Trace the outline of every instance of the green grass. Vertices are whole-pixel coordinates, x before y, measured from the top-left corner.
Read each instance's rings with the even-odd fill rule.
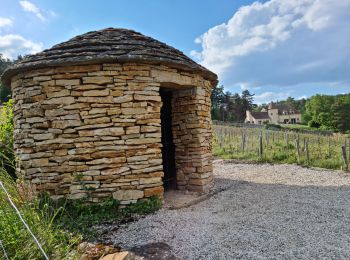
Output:
[[[75,248],[77,244],[81,240],[81,236],[63,229],[57,228],[53,222],[59,210],[49,212],[40,206],[39,200],[32,195],[30,191],[23,188],[18,188],[18,182],[17,184],[8,176],[6,172],[0,171],[0,180],[4,185],[9,193],[11,198],[21,213],[23,217],[41,244],[45,252],[53,258],[59,259],[63,259],[76,256]],[[10,259],[44,259],[33,239],[11,206],[4,191],[0,190],[0,238]],[[0,250],[0,259],[3,255],[2,249]]]
[[[214,128],[213,152],[215,156],[226,159],[234,159],[257,162],[297,164],[305,166],[311,166],[330,169],[340,169],[343,165],[341,154],[341,147],[345,142],[350,143],[344,136],[338,135],[328,137],[309,133],[305,134],[293,132],[286,132],[262,129],[242,128],[216,125]],[[261,156],[258,151],[260,145],[259,136],[260,134],[262,138],[263,153]],[[304,146],[304,140],[308,143],[309,153],[309,161],[307,161],[306,150]],[[300,154],[299,161],[297,155],[296,140],[299,140]],[[243,135],[246,140],[243,151],[242,146]],[[346,148],[349,152],[349,147]]]
[[[41,197],[41,207],[46,208],[50,212],[54,212],[58,209],[62,209],[54,221],[55,225],[61,229],[67,230],[71,232],[80,234],[84,240],[94,240],[99,236],[98,232],[91,226],[106,223],[113,223],[115,225],[133,220],[137,217],[152,213],[160,209],[162,205],[161,200],[157,197],[151,197],[142,201],[139,201],[124,208],[121,208],[119,203],[112,198],[103,200],[101,202],[92,204],[87,202],[86,200],[67,200],[63,199],[54,201],[47,196]]]
[[[152,197],[143,201],[138,202],[124,208],[120,208],[118,201],[111,199],[107,199],[99,203],[92,204],[82,200],[52,200],[46,195],[38,197],[33,195],[24,185],[19,185],[19,181],[15,182],[5,171],[1,171],[0,175],[0,179],[10,194],[11,198],[17,207],[49,257],[55,259],[78,259],[77,246],[82,240],[96,240],[100,234],[92,226],[103,223],[113,223],[113,225],[117,225],[131,221],[139,217],[156,211],[162,207],[161,200],[157,197]],[[0,190],[0,238],[10,259],[44,259],[34,241],[10,205],[4,192]],[[0,258],[3,257],[3,253],[0,249]]]
[[[295,130],[294,129],[310,130],[316,130],[317,132],[317,128],[313,128],[308,126],[309,125],[295,124],[281,124],[282,129],[283,128]]]

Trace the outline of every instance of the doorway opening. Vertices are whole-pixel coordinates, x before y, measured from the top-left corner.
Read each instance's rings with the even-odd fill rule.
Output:
[[[164,174],[163,181],[164,189],[167,190],[172,189],[176,189],[176,179],[175,156],[175,146],[173,141],[172,128],[172,107],[171,103],[172,99],[172,89],[160,88],[160,93],[161,99],[163,104],[161,110],[161,134],[162,150],[163,170]]]

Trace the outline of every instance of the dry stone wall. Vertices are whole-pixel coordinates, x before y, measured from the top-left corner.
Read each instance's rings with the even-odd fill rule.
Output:
[[[127,63],[125,64],[103,64],[59,67],[29,71],[21,73],[12,78],[12,87],[14,100],[15,150],[18,157],[18,172],[32,183],[37,192],[48,191],[54,198],[67,197],[71,199],[87,198],[94,202],[107,197],[113,197],[126,204],[155,195],[163,196],[162,176],[163,178],[160,110],[162,105],[159,91],[159,87],[175,87],[173,103],[173,131],[176,148],[176,159],[178,183],[179,188],[204,191],[210,187],[211,178],[210,82],[195,74],[185,73],[163,66]]]

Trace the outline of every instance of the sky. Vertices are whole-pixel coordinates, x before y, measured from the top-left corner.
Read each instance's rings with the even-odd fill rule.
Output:
[[[257,103],[281,100],[291,96],[297,99],[309,97],[315,94],[337,94],[350,93],[350,0],[269,0],[261,1],[239,0],[147,0],[106,0],[102,1],[84,0],[71,1],[67,0],[0,0],[0,52],[7,58],[15,58],[20,54],[32,54],[86,32],[111,27],[117,27],[133,29],[170,45],[182,51],[193,59],[219,75],[219,84],[224,86],[226,91],[239,92],[247,89],[254,94]]]

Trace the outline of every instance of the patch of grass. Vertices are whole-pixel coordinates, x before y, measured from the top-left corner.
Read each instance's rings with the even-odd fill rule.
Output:
[[[73,258],[77,257],[74,249],[81,240],[81,236],[56,227],[53,223],[60,209],[50,212],[40,206],[39,200],[28,190],[23,186],[18,186],[20,181],[15,182],[4,170],[0,170],[0,180],[6,188],[10,195],[10,197],[17,207],[26,222],[42,246],[46,254],[53,258],[58,259]],[[4,191],[0,189],[0,238],[7,253],[10,259],[45,259],[42,255],[30,234],[21,221],[13,208],[12,208]],[[0,248],[0,258],[5,255]]]
[[[152,213],[160,209],[162,205],[161,200],[157,197],[152,197],[128,206],[124,208],[121,208],[119,202],[111,198],[103,200],[98,203],[88,203],[85,199],[77,200],[65,200],[67,199],[53,200],[51,199],[46,195],[41,198],[41,207],[46,209],[50,212],[55,212],[60,209],[60,212],[54,220],[54,224],[61,229],[65,229],[71,232],[78,233],[86,240],[90,240],[95,238],[97,234],[92,226],[104,223],[113,222],[121,223],[127,221],[135,215],[141,216]]]
[[[281,124],[280,126],[283,128],[295,130],[293,129],[311,130],[317,130],[317,128],[309,127],[308,125],[296,124]]]
[[[53,259],[75,259],[79,258],[76,248],[79,243],[83,240],[95,240],[98,234],[92,227],[97,224],[113,222],[118,224],[133,220],[137,217],[152,213],[161,208],[162,204],[161,200],[157,197],[152,197],[128,206],[124,208],[120,208],[119,202],[113,199],[106,199],[98,203],[91,204],[83,200],[51,200],[48,195],[43,195],[38,198],[35,196],[23,185],[18,186],[19,181],[15,182],[5,171],[0,172],[0,180],[6,187],[13,201],[16,205],[27,223],[43,247],[47,255]],[[36,244],[13,209],[8,201],[5,193],[0,190],[0,238],[10,259],[44,259]],[[0,260],[3,255],[1,248],[0,250]]]

